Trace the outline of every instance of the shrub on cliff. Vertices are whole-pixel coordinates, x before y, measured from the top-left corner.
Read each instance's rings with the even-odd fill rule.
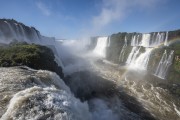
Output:
[[[21,43],[11,43],[9,46],[5,47],[1,47],[0,50],[0,66],[3,67],[18,66],[25,65],[32,68],[36,69],[49,70],[57,73],[61,78],[63,77],[62,68],[58,66],[58,65],[54,60],[55,58],[53,52],[48,48],[47,47],[33,44]]]

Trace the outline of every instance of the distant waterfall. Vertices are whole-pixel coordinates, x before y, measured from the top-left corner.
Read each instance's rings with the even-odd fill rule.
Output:
[[[145,52],[139,55],[141,56],[137,57],[137,58],[133,64],[132,65],[132,66],[137,68],[140,69],[146,70],[147,68],[151,53],[151,51],[154,49],[152,48],[146,48]]]
[[[140,53],[140,51],[141,47],[133,47],[130,54],[129,54],[128,58],[126,62],[129,66],[131,68],[136,68],[144,70],[148,69],[147,68],[151,53],[151,50],[152,52],[153,48],[146,48],[145,52],[144,53]]]
[[[17,36],[15,32],[10,24],[10,23],[7,22],[7,21],[3,21],[7,24],[12,36],[12,38],[15,38],[16,40]]]
[[[166,32],[166,36],[164,44],[166,46],[168,46],[168,32]]]
[[[150,46],[152,47],[156,47],[164,43],[165,46],[169,45],[168,44],[168,32],[164,33],[159,33],[159,32],[156,34],[154,33],[150,42]]]
[[[37,32],[36,33],[35,29],[32,29],[33,38],[36,40],[40,39],[39,38]]]
[[[139,46],[139,35],[136,35],[132,36],[131,42],[131,46]]]
[[[150,46],[150,42],[151,34],[144,34],[142,35],[141,46],[145,47],[149,47]]]
[[[111,36],[109,36],[108,39],[107,47],[110,47],[111,41]]]
[[[108,39],[108,37],[99,37],[97,41],[97,44],[94,50],[93,49],[93,53],[94,53],[100,57],[104,57],[102,58],[106,57],[106,50]]]
[[[27,39],[26,35],[22,26],[23,25],[19,25],[20,29],[21,30],[23,39],[27,42],[28,42]]]
[[[157,46],[164,42],[164,38],[165,34],[163,33],[158,33],[156,39],[154,43],[155,46]]]
[[[119,60],[119,62],[123,62],[124,60],[124,56],[127,45],[127,39],[125,35],[125,42],[120,53]]]
[[[168,69],[170,66],[172,64],[174,51],[172,49],[168,57],[167,52],[166,50],[165,50],[160,61],[155,73],[155,77],[156,76],[160,78],[165,79]]]
[[[127,60],[126,63],[129,64],[133,63],[137,57],[137,56],[139,53],[139,51],[141,47],[133,47],[130,54],[129,55]]]

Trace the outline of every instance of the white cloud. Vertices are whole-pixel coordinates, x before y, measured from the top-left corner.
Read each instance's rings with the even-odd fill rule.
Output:
[[[36,5],[38,8],[44,15],[49,16],[51,15],[51,12],[49,8],[43,3],[39,1],[39,2],[36,3]]]
[[[100,30],[104,27],[115,21],[117,21],[121,22],[124,18],[128,16],[130,12],[134,10],[136,8],[148,9],[152,9],[154,6],[158,5],[158,3],[162,0],[102,0],[102,7],[99,15],[95,16],[92,18],[93,30]]]

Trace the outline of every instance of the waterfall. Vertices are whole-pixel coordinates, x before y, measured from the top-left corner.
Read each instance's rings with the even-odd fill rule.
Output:
[[[10,23],[7,22],[7,21],[3,21],[7,24],[12,36],[12,38],[15,38],[16,40],[17,36],[15,32],[10,24]]]
[[[38,36],[35,30],[33,29],[32,28],[33,33],[32,31],[33,35],[33,36],[35,40],[39,40]]]
[[[134,63],[134,61],[139,53],[139,51],[141,47],[133,47],[130,54],[129,54],[128,58],[126,62],[127,64],[131,64],[133,61]]]
[[[150,45],[152,47],[156,47],[162,44],[163,42],[165,46],[167,46],[168,32],[164,33],[160,33],[158,32],[156,36],[154,32]]]
[[[165,79],[168,69],[170,66],[172,64],[174,51],[172,49],[168,57],[167,52],[166,50],[165,50],[159,63],[155,73],[154,75],[162,79]]]
[[[138,42],[139,38],[139,35],[134,35],[133,37],[132,35],[131,46],[138,46],[139,44],[139,40]]]
[[[168,46],[168,32],[166,32],[166,36],[164,44],[166,46]]]
[[[22,39],[22,35],[20,33],[19,27],[17,23],[14,23],[16,29],[17,37],[18,39]]]
[[[141,46],[145,47],[149,47],[150,45],[149,46],[150,42],[151,34],[144,34],[142,35]]]
[[[107,41],[108,37],[99,37],[97,40],[97,44],[94,50],[93,49],[93,53],[94,53],[100,57],[101,57],[105,58],[106,56],[106,50],[108,39]]]
[[[162,33],[158,33],[156,38],[155,45],[157,46],[164,42],[164,35],[166,34]]]
[[[21,24],[19,24],[20,30],[21,30],[23,39],[27,42],[28,42],[26,35],[23,28]]]
[[[125,42],[120,53],[119,60],[119,62],[123,62],[124,60],[124,56],[127,45],[127,39],[125,35]]]
[[[138,58],[134,61],[136,62],[134,62],[130,65],[134,68],[143,69],[141,70],[146,70],[148,65],[149,60],[151,53],[151,51],[154,49],[152,48],[146,48],[145,52],[139,55],[141,56],[137,57]]]
[[[111,41],[111,37],[109,35],[108,40],[107,48],[108,47],[110,47]]]

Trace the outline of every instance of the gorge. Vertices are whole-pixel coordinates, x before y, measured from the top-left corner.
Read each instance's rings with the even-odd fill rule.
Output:
[[[3,57],[9,55],[5,48],[12,48],[14,43],[16,45],[20,43],[19,53],[23,51],[21,43],[25,41],[29,49],[34,45],[39,45],[42,54],[48,56],[46,61],[41,59],[37,59],[41,67],[30,68],[27,64],[11,64],[8,66],[3,66],[1,56],[0,61],[0,116],[2,120],[16,119],[21,120],[27,119],[44,120],[111,120],[180,120],[180,34],[180,30],[159,32],[143,33],[128,33],[124,32],[110,35],[111,36],[92,37],[87,40],[57,40],[53,38],[42,36],[39,31],[33,27],[29,27],[14,20],[6,19],[0,19],[0,47],[6,51],[2,55]],[[55,70],[44,68],[50,64]],[[9,58],[14,59],[15,58],[12,54]],[[32,50],[27,49],[28,52]],[[60,73],[58,75],[57,69]]]

